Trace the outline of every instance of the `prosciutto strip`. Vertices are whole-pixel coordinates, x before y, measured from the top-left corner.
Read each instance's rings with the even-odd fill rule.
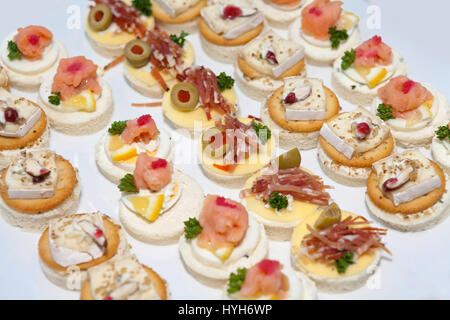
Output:
[[[359,216],[355,217],[350,216],[338,223],[329,227],[319,231],[307,224],[307,229],[311,233],[305,236],[301,244],[301,253],[312,260],[329,263],[337,259],[341,258],[343,254],[349,251],[353,251],[355,260],[363,254],[373,249],[380,248],[390,254],[390,252],[381,241],[381,236],[386,235],[387,229],[376,228],[367,226],[370,222],[363,217]],[[358,226],[365,225],[362,227]]]
[[[324,190],[332,187],[324,185],[320,178],[320,177],[310,174],[298,168],[290,168],[264,174],[255,180],[251,188],[242,190],[239,197],[243,198],[250,196],[254,196],[266,202],[274,191],[284,195],[290,195],[296,200],[321,205],[328,205],[330,198],[330,194]]]

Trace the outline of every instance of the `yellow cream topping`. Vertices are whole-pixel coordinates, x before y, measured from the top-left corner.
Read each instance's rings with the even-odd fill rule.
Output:
[[[304,269],[313,274],[330,278],[338,278],[344,276],[351,276],[365,271],[373,262],[375,258],[375,253],[365,253],[358,258],[355,264],[350,265],[346,270],[344,274],[339,274],[334,264],[329,264],[321,262],[312,261],[308,258],[302,255],[298,255],[301,242],[306,235],[310,233],[307,229],[307,225],[313,226],[321,211],[317,211],[316,214],[313,214],[308,217],[300,224],[295,228],[291,240],[291,254],[297,257],[297,261]],[[342,211],[342,220],[350,216],[356,216],[356,215],[346,211]],[[360,225],[362,227],[368,225]]]

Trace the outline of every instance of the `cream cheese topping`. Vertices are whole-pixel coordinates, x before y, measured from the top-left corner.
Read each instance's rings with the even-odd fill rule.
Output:
[[[107,243],[106,239],[102,215],[100,212],[89,214],[85,214],[77,215],[55,219],[50,221],[49,226],[49,245],[52,257],[55,262],[64,267],[71,266],[91,261],[101,257],[105,252]]]
[[[8,47],[8,42],[13,40],[17,33],[16,31],[8,36],[0,46],[0,55],[3,62],[7,67],[14,71],[22,74],[31,75],[41,73],[49,69],[58,61],[60,54],[59,46],[55,42],[53,39],[44,50],[40,59],[33,60],[29,60],[23,57],[20,59],[10,60],[8,57],[9,52]]]
[[[161,298],[156,291],[148,274],[144,267],[138,262],[136,257],[132,256],[123,256],[125,257],[116,258],[89,269],[88,272],[90,283],[91,294],[95,300],[102,300],[106,299],[119,300],[156,300]]]
[[[250,256],[257,246],[260,240],[261,226],[250,214],[248,217],[248,227],[244,239],[239,244],[239,245],[233,248],[224,248],[214,251],[198,246],[197,241],[197,237],[190,242],[193,254],[197,260],[204,264],[209,266],[220,267],[228,265],[246,256]],[[229,250],[232,250],[230,254]]]
[[[35,150],[25,150],[20,152],[11,162],[6,173],[5,181],[8,189],[8,196],[12,199],[21,198],[34,199],[49,198],[53,196],[57,181],[56,155],[54,151],[46,149],[37,149]]]
[[[242,58],[253,68],[262,74],[277,78],[304,58],[304,48],[300,45],[294,42],[286,40],[281,37],[273,31],[269,31],[252,41],[244,47],[241,53]],[[274,63],[266,59],[267,52],[272,51],[276,59],[277,63]]]
[[[286,120],[322,120],[326,119],[326,96],[322,80],[316,79],[295,77],[284,78],[284,85],[282,98],[286,109]],[[296,102],[292,103],[287,103],[285,102],[288,95],[293,93],[295,94]]]
[[[9,78],[5,69],[1,66],[0,67],[0,88],[3,88],[8,86],[9,84]]]
[[[0,94],[0,136],[15,138],[19,138],[25,136],[33,127],[41,117],[42,113],[41,109],[33,104],[29,101],[23,98],[17,99],[5,92],[5,94]],[[6,121],[5,112],[8,109],[14,109],[17,113],[17,120],[13,122]],[[3,101],[3,96],[7,98]]]
[[[190,8],[196,5],[200,0],[156,0],[156,3],[167,13],[172,17],[174,18],[176,17]]]
[[[252,7],[252,5],[246,0],[217,0],[212,2],[212,4],[202,8],[200,12],[203,19],[215,33],[221,35],[226,39],[234,39],[264,22],[264,16],[260,11]],[[233,19],[224,19],[223,14],[224,10],[228,5],[232,5],[238,7],[242,10],[242,15]]]
[[[427,194],[441,186],[441,180],[431,162],[416,149],[412,149],[399,154],[392,155],[373,164],[372,167],[378,179],[378,187],[385,192],[386,196],[391,197],[395,205],[411,201],[417,198]],[[389,181],[398,182],[398,187],[392,190],[386,192],[385,185]]]
[[[332,120],[324,124],[319,134],[340,152],[350,159],[355,154],[363,153],[377,147],[380,144],[389,137],[390,131],[388,126],[384,124],[381,120],[362,107],[358,107],[357,109],[351,112],[342,113]],[[355,133],[355,125],[362,122],[368,123],[371,132],[364,139],[360,139]]]

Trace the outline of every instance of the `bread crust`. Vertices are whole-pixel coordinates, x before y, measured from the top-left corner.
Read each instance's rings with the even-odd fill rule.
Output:
[[[395,206],[392,200],[386,197],[378,187],[378,180],[376,175],[372,170],[367,182],[367,194],[372,202],[379,208],[390,213],[398,213],[407,215],[417,213],[425,210],[433,206],[443,196],[446,186],[445,176],[443,170],[434,162],[430,160],[437,174],[441,180],[441,186],[438,188],[425,195],[408,202],[402,203],[397,206]]]
[[[191,21],[200,16],[200,10],[207,5],[207,0],[200,0],[195,6],[190,8],[174,18],[164,11],[159,4],[155,1],[151,1],[152,5],[152,15],[157,19],[167,23],[179,24]]]
[[[58,175],[56,186],[61,185],[64,187],[60,188],[56,187],[55,192],[53,197],[44,199],[9,199],[8,192],[5,179],[8,168],[5,168],[1,173],[1,180],[2,184],[0,194],[3,200],[7,206],[22,213],[33,214],[38,214],[56,208],[72,195],[74,189],[78,181],[76,174],[76,172],[69,161],[58,155],[56,157],[56,164]]]

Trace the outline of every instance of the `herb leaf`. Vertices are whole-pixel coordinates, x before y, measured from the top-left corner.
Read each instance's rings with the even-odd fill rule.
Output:
[[[381,105],[380,103],[377,109],[377,113],[376,115],[380,118],[385,121],[391,119],[395,119],[395,116],[391,113],[393,112],[393,108],[390,106],[386,106],[383,102]]]
[[[344,30],[337,30],[337,28],[335,25],[334,27],[330,27],[328,31],[328,34],[330,34],[331,47],[335,49],[339,47],[341,41],[347,40],[348,39],[348,35],[347,30],[343,29]]]
[[[151,16],[152,12],[151,6],[152,8],[152,2],[151,4],[150,0],[133,0],[132,3],[133,7],[134,7],[141,12],[141,14],[145,15],[146,16]]]
[[[16,43],[14,41],[10,40],[8,43],[7,47],[9,51],[8,56],[8,57],[10,60],[14,60],[16,59],[20,60],[22,59],[22,55],[18,48]]]
[[[184,222],[185,228],[184,227],[185,234],[185,238],[188,239],[192,239],[202,232],[203,228],[201,226],[199,222],[196,218],[190,218],[190,219]]]
[[[287,197],[283,195],[278,192],[272,192],[268,200],[268,204],[273,208],[277,210],[281,210],[288,207],[288,201]]]
[[[59,92],[52,92],[51,91],[52,95],[48,97],[49,104],[50,103],[54,105],[59,106],[61,102],[61,93]]]
[[[229,279],[227,292],[230,294],[240,291],[241,288],[245,280],[247,269],[245,268],[239,268],[236,273],[231,273]]]
[[[112,123],[110,128],[108,130],[109,133],[115,135],[120,135],[125,129],[127,125],[127,121],[116,121]]]
[[[130,192],[137,193],[138,191],[134,183],[134,176],[131,174],[127,174],[120,180],[120,184],[118,186],[119,190],[123,192]]]
[[[356,51],[353,49],[349,50],[351,51],[346,51],[344,54],[341,59],[342,60],[341,65],[342,70],[345,70],[351,67],[351,66],[354,62],[356,57]]]
[[[449,138],[450,140],[450,129],[448,125],[446,126],[440,126],[435,132],[437,136],[438,139],[443,140],[447,138]]]
[[[338,273],[345,273],[346,269],[352,264],[354,264],[353,260],[354,254],[354,252],[352,251],[346,251],[339,259],[335,260],[335,262]]]
[[[221,72],[217,77],[217,81],[218,87],[220,91],[223,91],[227,89],[231,89],[233,86],[235,81],[232,77],[227,75],[225,72]]]
[[[271,130],[265,125],[259,122],[254,122],[254,129],[261,142],[263,145],[267,143],[267,142],[271,137]]]
[[[185,37],[186,37],[190,34],[183,31],[182,31],[178,37],[176,34],[172,34],[170,35],[170,39],[179,46],[183,48],[185,43]]]

